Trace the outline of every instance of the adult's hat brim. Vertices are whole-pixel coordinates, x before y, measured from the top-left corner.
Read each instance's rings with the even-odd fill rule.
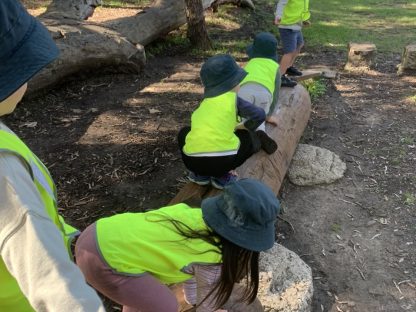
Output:
[[[260,230],[258,229],[254,230],[245,227],[233,226],[229,224],[229,220],[221,208],[226,204],[222,195],[219,195],[214,197],[210,197],[202,201],[201,207],[204,220],[210,228],[212,228],[216,233],[235,244],[248,250],[260,252],[269,249],[274,246],[275,228],[273,224],[272,224]]]
[[[33,16],[26,36],[18,48],[10,55],[5,60],[1,60],[0,65],[0,101],[2,101],[8,97],[43,68],[54,60],[59,55],[59,51],[46,28],[37,20]]]
[[[221,83],[213,87],[207,88],[205,88],[204,93],[204,97],[206,98],[215,97],[227,92],[231,90],[236,86],[246,77],[248,73],[243,69],[242,68],[238,68],[236,72],[235,72],[233,76]]]

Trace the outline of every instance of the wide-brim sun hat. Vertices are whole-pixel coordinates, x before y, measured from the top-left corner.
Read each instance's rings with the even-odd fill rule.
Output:
[[[255,58],[268,58],[273,60],[278,61],[277,48],[278,42],[275,36],[268,32],[261,32],[256,35],[252,44],[247,47],[246,52],[250,59]]]
[[[233,58],[229,55],[217,55],[209,58],[201,67],[200,75],[204,88],[204,97],[208,98],[218,96],[231,90],[243,80],[247,74],[247,72],[239,66]]]
[[[19,1],[13,0],[0,0],[0,101],[2,101],[10,96],[33,76],[57,57],[59,52],[47,29],[35,18],[29,14]]]
[[[242,179],[230,184],[226,186],[221,194],[217,196],[208,198],[203,200],[201,206],[203,218],[207,225],[218,234],[233,243],[248,250],[260,252],[269,249],[274,245],[275,239],[275,223],[279,209],[279,202],[271,189],[261,182],[253,179]]]

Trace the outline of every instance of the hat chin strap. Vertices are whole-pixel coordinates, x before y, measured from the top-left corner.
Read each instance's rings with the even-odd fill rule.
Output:
[[[12,113],[16,107],[23,97],[27,89],[27,83],[25,83],[25,84],[15,91],[14,93],[4,100],[0,102],[0,116],[3,116]]]

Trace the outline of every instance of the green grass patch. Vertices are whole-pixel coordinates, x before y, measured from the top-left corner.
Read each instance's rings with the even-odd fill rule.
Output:
[[[316,100],[316,99],[325,94],[327,88],[325,84],[322,79],[308,79],[301,82],[301,84],[306,88],[310,95],[312,101]]]
[[[146,46],[146,55],[149,57],[160,55],[174,55],[178,53],[183,52],[190,48],[190,43],[186,36],[186,31],[178,30],[179,31],[172,32],[164,38],[158,39]]]
[[[413,137],[407,136],[405,137],[400,138],[400,143],[406,145],[413,145],[415,142]]]
[[[413,194],[409,192],[407,192],[403,194],[403,199],[405,204],[408,205],[414,205],[416,202],[416,196]]]
[[[335,223],[331,225],[331,231],[333,231],[335,233],[339,234],[341,232],[341,228],[342,229],[340,224],[336,223]]]
[[[414,96],[409,96],[407,99],[410,103],[415,104],[416,104],[416,95],[412,95]]]
[[[416,21],[416,0],[322,0],[318,1],[311,1],[310,5],[311,15],[312,27],[303,29],[306,41],[309,45],[320,47],[322,45],[341,49],[345,49],[349,42],[372,42],[376,44],[378,50],[382,52],[401,52],[404,46],[414,41],[415,37]]]

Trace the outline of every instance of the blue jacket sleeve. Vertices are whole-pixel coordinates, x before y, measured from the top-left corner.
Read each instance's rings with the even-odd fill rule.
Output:
[[[239,97],[237,97],[237,111],[239,116],[245,119],[244,125],[247,129],[252,130],[254,130],[259,126],[265,121],[266,115],[264,110],[247,101],[246,101]]]

